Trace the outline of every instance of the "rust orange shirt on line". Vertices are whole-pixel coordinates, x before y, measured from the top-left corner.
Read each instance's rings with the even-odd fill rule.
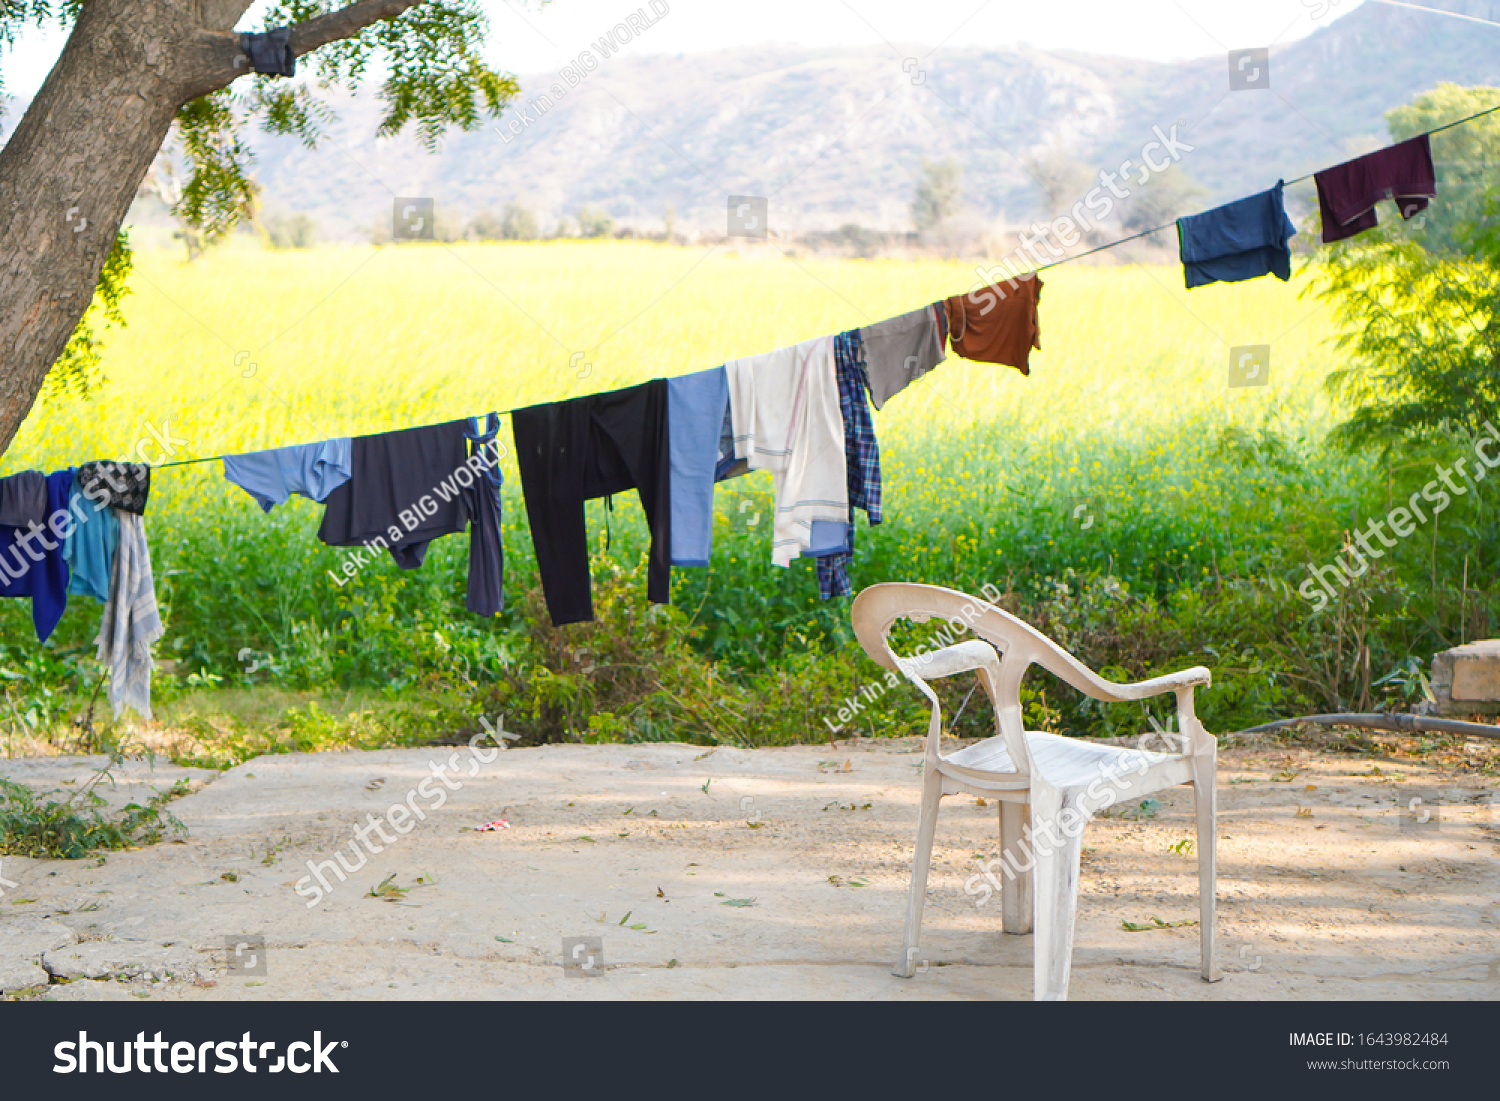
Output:
[[[1029,350],[1041,348],[1038,309],[1042,280],[1033,274],[948,298],[945,303],[951,351],[963,358],[1015,367],[1024,375],[1029,375]]]

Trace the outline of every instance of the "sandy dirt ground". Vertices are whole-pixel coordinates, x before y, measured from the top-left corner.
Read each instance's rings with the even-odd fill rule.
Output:
[[[196,791],[171,805],[191,833],[149,848],[74,861],[0,860],[0,989],[19,999],[1029,999],[1032,987],[1032,937],[1001,934],[998,894],[973,893],[981,861],[998,856],[996,808],[963,795],[943,801],[917,975],[894,977],[920,792],[920,744],[916,739],[746,751],[672,744],[512,749],[481,766],[464,747],[263,757],[222,774],[130,762],[110,798],[117,803],[190,774]],[[1198,916],[1190,788],[1175,789],[1136,817],[1113,811],[1087,828],[1071,989],[1073,999],[1492,999],[1500,997],[1500,829],[1495,775],[1452,750],[1439,763],[1266,745],[1226,749],[1220,758],[1219,955],[1224,981],[1208,985],[1197,975],[1198,929],[1168,925]],[[351,849],[354,830],[397,803],[433,804],[417,787],[456,752],[456,784],[441,807],[409,821],[361,865]],[[82,782],[98,758],[0,761],[0,775],[43,787]],[[309,863],[332,861],[340,848],[354,870],[313,906]],[[1415,794],[1437,812],[1424,826],[1406,808]],[[588,940],[565,967],[564,937]],[[510,828],[478,833],[472,827],[501,818]]]

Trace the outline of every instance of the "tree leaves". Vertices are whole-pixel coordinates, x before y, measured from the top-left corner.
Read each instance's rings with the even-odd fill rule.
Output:
[[[379,94],[387,109],[376,133],[390,137],[413,123],[425,148],[434,150],[448,125],[467,131],[479,126],[482,114],[497,116],[520,90],[513,77],[492,71],[480,57],[489,23],[476,0],[437,0],[413,6],[397,17],[371,24],[352,37],[329,44],[307,56],[321,88],[355,89],[375,62],[387,73]],[[340,7],[315,0],[287,0],[266,12],[265,28],[304,22]],[[272,115],[277,124],[308,139],[309,130],[303,127],[311,102],[293,103],[285,93],[276,93],[278,112]]]
[[[245,93],[224,88],[186,103],[177,113],[175,133],[191,172],[172,213],[211,240],[254,216],[259,188],[252,176],[254,154],[243,138],[244,126],[256,117],[268,133],[294,135],[312,149],[337,115],[317,93],[337,88],[355,91],[372,65],[386,73],[379,95],[386,108],[376,134],[388,138],[413,125],[424,148],[434,151],[447,127],[474,130],[486,115],[496,117],[521,90],[513,77],[492,71],[480,57],[489,25],[476,0],[437,0],[416,5],[397,17],[373,23],[351,37],[324,45],[301,61],[317,75],[310,85],[257,75]],[[265,12],[264,29],[299,24],[343,7],[320,0],[287,0]],[[85,338],[78,354],[86,357],[90,346]]]
[[[70,395],[86,399],[104,379],[100,371],[102,341],[96,334],[94,327],[102,313],[106,330],[112,324],[126,325],[120,306],[121,298],[130,293],[127,282],[133,263],[133,253],[129,243],[127,230],[121,229],[107,257],[90,307],[78,324],[59,358],[55,361],[46,378],[40,395],[44,401],[54,401]]]
[[[1500,121],[1490,116],[1432,137],[1435,159],[1444,166],[1439,184],[1440,202],[1406,222],[1385,206],[1382,226],[1315,253],[1316,295],[1334,305],[1342,331],[1336,345],[1347,357],[1326,379],[1327,391],[1348,406],[1351,416],[1334,430],[1331,440],[1351,451],[1369,447],[1388,452],[1403,441],[1459,434],[1472,439],[1500,413],[1500,251],[1490,246],[1500,195],[1491,178],[1467,162],[1482,163],[1500,147]],[[1447,84],[1390,113],[1391,131],[1398,139],[1491,105],[1500,95],[1498,89],[1460,89]]]
[[[173,213],[211,238],[221,236],[253,212],[258,186],[249,175],[254,153],[241,141],[242,120],[236,113],[236,96],[228,87],[190,101],[178,111],[175,125],[192,172]]]

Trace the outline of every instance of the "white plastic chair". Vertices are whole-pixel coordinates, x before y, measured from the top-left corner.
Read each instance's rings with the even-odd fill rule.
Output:
[[[1221,978],[1214,962],[1216,742],[1194,715],[1193,689],[1211,684],[1211,672],[1202,666],[1124,686],[1104,680],[1034,628],[984,600],[936,585],[891,583],[872,586],[859,594],[852,608],[854,630],[866,652],[883,668],[899,671],[927,697],[932,709],[925,749],[922,797],[904,939],[894,974],[910,978],[914,969],[939,802],[943,796],[965,793],[998,800],[1004,880],[1001,885],[1002,923],[1006,933],[1021,934],[1034,931],[1034,995],[1037,1000],[1065,1000],[1069,981],[1082,833],[1090,816],[1113,803],[1133,801],[1176,784],[1193,784],[1200,895],[1201,975],[1210,983]],[[1177,753],[1129,749],[1023,729],[1019,690],[1024,673],[1035,663],[1086,695],[1101,701],[1137,701],[1174,691],[1177,704]],[[941,715],[938,699],[926,681],[974,670],[996,713],[997,735],[944,757],[939,751]],[[898,618],[924,622],[933,616],[970,629],[977,638],[918,655],[897,656],[888,645],[887,632]]]

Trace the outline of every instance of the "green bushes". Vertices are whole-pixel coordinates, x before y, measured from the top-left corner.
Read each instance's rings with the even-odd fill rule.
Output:
[[[762,474],[721,486],[712,568],[677,571],[671,607],[644,601],[647,531],[633,495],[616,503],[606,552],[602,502],[593,504],[595,622],[554,629],[545,612],[519,495],[507,485],[505,517],[507,609],[490,621],[465,612],[466,539],[438,540],[417,572],[373,556],[351,578],[338,567],[351,554],[317,542],[318,509],[298,499],[267,516],[239,496],[208,500],[183,522],[152,525],[153,551],[167,634],[156,649],[175,674],[157,676],[156,699],[187,725],[181,759],[224,768],[257,753],[406,744],[478,728],[478,717],[500,715],[526,742],[679,740],[750,746],[925,730],[920,697],[901,683],[840,721],[840,706],[883,675],[853,641],[847,600],[818,601],[813,562],[773,568],[764,544],[770,485]],[[1048,472],[1030,487],[987,483],[975,470],[1006,468],[1024,442],[975,428],[924,449],[925,485],[903,486],[886,525],[858,530],[855,588],[890,578],[1004,592],[1003,604],[1113,679],[1136,679],[1198,663],[1214,670],[1214,687],[1199,693],[1198,712],[1212,731],[1234,730],[1294,714],[1412,702],[1430,653],[1486,631],[1494,613],[1495,480],[1478,484],[1438,519],[1443,535],[1424,530],[1403,541],[1319,612],[1297,591],[1311,565],[1329,562],[1352,528],[1420,487],[1446,452],[1436,444],[1352,479],[1343,459],[1267,422],[1258,429],[1177,426],[1098,444],[1078,462],[1107,464],[1115,476],[1076,516],[1076,486]],[[99,606],[76,597],[52,642],[35,646],[24,601],[0,601],[0,675],[6,679],[8,730],[98,751],[118,732],[105,718],[77,721],[100,684],[91,646]],[[1027,685],[1029,724],[1093,735],[1121,735],[1172,722],[1169,704],[1100,706],[1034,672]],[[234,693],[293,694],[274,710],[243,719],[173,711],[174,701]],[[987,733],[988,708],[971,698],[953,729],[966,737]],[[962,678],[941,688],[948,716],[957,715],[973,681]],[[317,702],[353,691],[373,702],[353,708]],[[909,471],[917,462],[892,445],[891,464]]]

